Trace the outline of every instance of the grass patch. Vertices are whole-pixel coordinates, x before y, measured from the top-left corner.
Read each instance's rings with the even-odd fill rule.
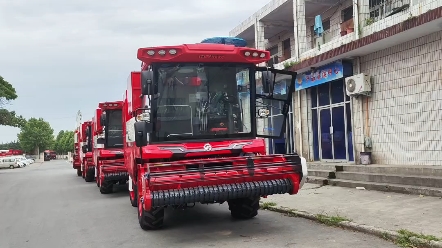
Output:
[[[401,229],[398,231],[399,237],[396,241],[397,242],[395,243],[401,247],[408,248],[417,248],[424,247],[424,244],[429,242],[432,241],[442,241],[442,239],[436,237],[432,235],[427,235],[415,233],[405,229]],[[412,238],[418,238],[422,240],[424,240],[425,243],[424,243]]]
[[[261,208],[264,209],[268,210],[270,207],[274,207],[278,205],[274,202],[264,202],[261,204]]]
[[[290,209],[285,215],[289,217],[298,217],[298,215],[292,211],[295,211],[295,209]]]
[[[347,221],[351,221],[351,220],[344,217],[337,215],[339,216],[329,216],[322,214],[317,214],[316,217],[318,220],[320,222],[329,226],[335,226],[339,224],[340,222]]]
[[[391,241],[392,239],[389,233],[385,232],[382,233],[382,238],[388,241]]]

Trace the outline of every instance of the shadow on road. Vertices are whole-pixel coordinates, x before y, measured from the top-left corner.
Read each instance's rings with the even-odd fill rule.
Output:
[[[129,199],[129,194],[128,185],[123,185],[115,184],[113,187],[113,193],[105,195],[111,198],[113,198],[128,197]]]
[[[244,241],[263,234],[279,233],[285,230],[285,226],[281,225],[274,225],[275,221],[270,221],[273,219],[258,216],[252,219],[246,220],[236,220],[231,218],[227,202],[221,205],[217,204],[213,204],[205,205],[197,203],[195,207],[182,210],[175,210],[171,208],[166,208],[165,219],[165,223],[163,228],[155,232],[163,233],[164,234],[169,233],[168,238],[172,243],[175,238],[175,242],[194,244],[195,240],[199,242],[210,241],[214,241],[214,239],[243,239]],[[261,211],[262,215],[268,213]]]

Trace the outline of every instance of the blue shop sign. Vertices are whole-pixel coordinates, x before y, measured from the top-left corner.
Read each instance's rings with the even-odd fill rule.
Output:
[[[303,74],[299,74],[296,81],[295,86],[295,91],[301,90],[326,83],[334,80],[344,78],[344,67],[342,61],[337,61],[320,67],[313,71],[309,71]]]

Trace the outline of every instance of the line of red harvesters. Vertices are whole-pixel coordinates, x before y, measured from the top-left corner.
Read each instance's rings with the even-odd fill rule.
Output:
[[[290,105],[296,76],[295,72],[257,66],[270,60],[270,55],[268,51],[227,44],[226,37],[222,45],[210,42],[203,43],[143,48],[138,49],[137,58],[142,61],[142,70],[130,73],[123,100],[99,103],[91,120],[83,122],[78,121],[75,136],[75,151],[73,157],[73,167],[86,182],[95,182],[102,194],[112,193],[114,184],[128,185],[131,206],[138,208],[138,218],[141,228],[146,230],[159,228],[163,225],[164,209],[170,207],[181,209],[200,203],[206,204],[227,202],[233,218],[252,218],[257,215],[260,197],[276,194],[296,194],[305,182],[307,175],[306,160],[295,153],[268,155],[266,151],[266,138],[283,138],[288,110]],[[279,123],[271,122],[269,116],[277,114],[284,118]]]

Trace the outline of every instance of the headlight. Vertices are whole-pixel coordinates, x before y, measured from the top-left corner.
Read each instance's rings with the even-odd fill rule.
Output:
[[[149,113],[143,113],[138,115],[137,116],[137,120],[140,121],[149,121],[150,119]]]

